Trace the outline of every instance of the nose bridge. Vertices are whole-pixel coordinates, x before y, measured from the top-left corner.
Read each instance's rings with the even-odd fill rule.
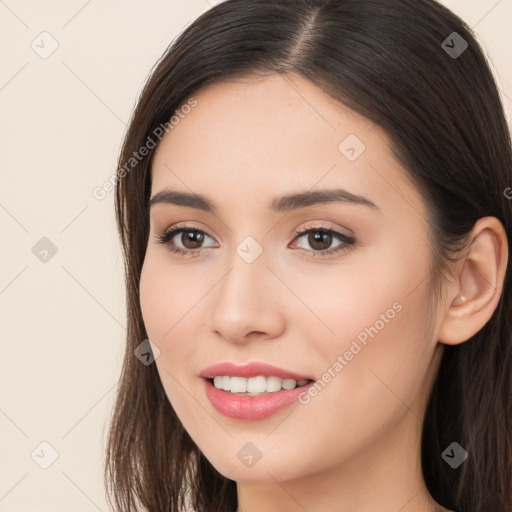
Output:
[[[268,285],[268,280],[266,275],[269,271],[266,266],[268,262],[262,246],[252,237],[247,237],[243,241],[239,243],[228,257],[227,265],[229,266],[229,271],[223,280],[219,288],[220,296],[217,301],[238,311],[250,305],[253,309],[258,307],[264,287]]]
[[[281,308],[276,307],[277,294],[270,292],[270,281],[273,276],[267,266],[269,264],[267,252],[263,250],[263,246],[253,237],[247,236],[238,244],[227,258],[226,264],[228,268],[227,273],[219,284],[213,301],[212,328],[229,340],[243,340],[245,335],[253,331],[274,335],[279,330],[282,323]]]

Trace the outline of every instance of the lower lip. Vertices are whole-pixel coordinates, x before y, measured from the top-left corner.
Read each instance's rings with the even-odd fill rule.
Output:
[[[256,396],[247,396],[232,394],[226,391],[216,388],[210,380],[204,378],[206,395],[215,409],[226,416],[237,419],[250,420],[257,420],[266,418],[282,410],[297,401],[300,395],[305,392],[314,382],[289,390],[281,390],[276,392],[272,392]]]

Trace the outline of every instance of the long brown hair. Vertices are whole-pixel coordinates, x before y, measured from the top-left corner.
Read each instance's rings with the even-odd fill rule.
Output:
[[[198,512],[233,511],[237,508],[236,483],[217,472],[185,431],[168,400],[154,364],[145,366],[134,355],[135,348],[147,338],[139,302],[139,280],[149,233],[149,205],[153,149],[132,168],[125,166],[161,125],[166,127],[178,108],[200,87],[241,76],[294,72],[306,77],[333,97],[379,125],[389,136],[396,159],[407,169],[428,205],[433,256],[431,282],[439,293],[449,263],[480,217],[495,216],[503,223],[508,240],[512,240],[512,203],[509,192],[512,184],[512,158],[511,139],[497,87],[483,52],[466,24],[446,8],[431,0],[227,0],[199,16],[173,41],[153,69],[134,110],[119,157],[115,194],[116,218],[125,261],[127,312],[126,351],[108,437],[105,473],[108,499],[116,511],[179,512],[191,504]],[[446,346],[426,411],[421,447],[422,467],[428,490],[437,502],[458,512],[512,512],[512,387],[511,272],[508,264],[502,295],[493,316],[477,334],[460,345]],[[455,470],[441,458],[442,451],[455,440],[470,454],[467,461]]]

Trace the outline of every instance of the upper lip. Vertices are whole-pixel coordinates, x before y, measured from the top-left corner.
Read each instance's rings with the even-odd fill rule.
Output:
[[[219,376],[236,376],[249,378],[259,376],[276,376],[283,379],[306,380],[315,380],[311,376],[299,374],[295,372],[275,366],[260,362],[251,362],[245,365],[239,365],[229,362],[222,362],[203,369],[199,375],[204,378],[209,379]]]

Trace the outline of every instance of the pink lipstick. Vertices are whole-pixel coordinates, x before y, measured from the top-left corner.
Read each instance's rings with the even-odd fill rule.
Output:
[[[309,375],[302,375],[296,372],[263,363],[254,362],[241,366],[226,362],[206,368],[200,372],[200,376],[204,379],[206,396],[217,411],[231,418],[247,420],[257,420],[266,418],[280,411],[296,402],[299,396],[313,384],[315,379]]]

